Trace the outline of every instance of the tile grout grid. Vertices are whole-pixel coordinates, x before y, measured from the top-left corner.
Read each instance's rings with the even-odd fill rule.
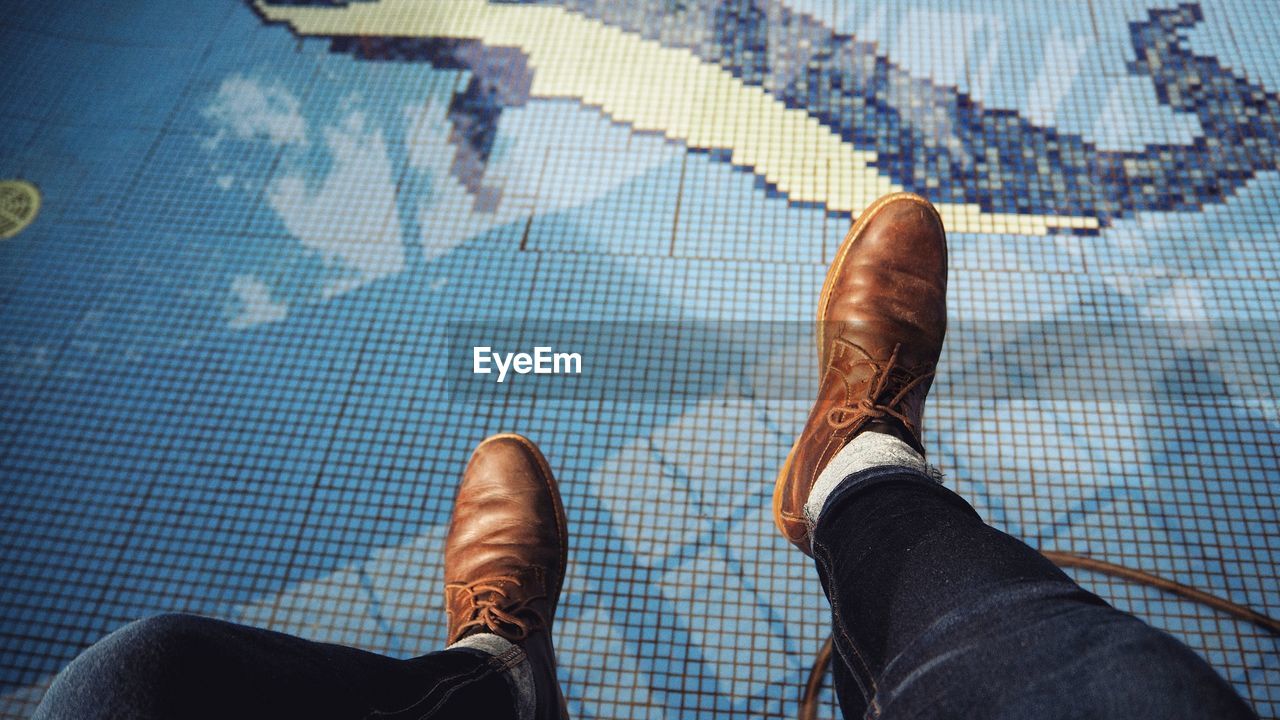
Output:
[[[1130,0],[1038,3],[919,0],[891,4],[762,0],[454,2],[447,11],[396,0],[181,4],[20,1],[0,29],[0,176],[35,182],[45,202],[35,223],[0,247],[0,716],[28,717],[55,672],[89,643],[136,617],[172,610],[197,612],[406,657],[441,647],[441,552],[455,484],[471,447],[490,432],[519,430],[540,443],[561,481],[573,537],[556,643],[574,717],[791,717],[828,617],[815,573],[774,531],[767,506],[772,480],[807,409],[813,359],[801,341],[826,267],[855,210],[886,188],[912,188],[941,204],[950,229],[952,330],[926,418],[926,444],[949,480],[989,521],[1034,545],[1130,564],[1280,615],[1277,310],[1280,17],[1256,0],[1195,4]],[[1083,585],[1187,641],[1268,718],[1280,717],[1280,644],[1261,630],[1161,592],[1080,570]],[[479,328],[528,345],[546,336],[620,354],[607,384],[475,390],[451,362],[461,332]]]

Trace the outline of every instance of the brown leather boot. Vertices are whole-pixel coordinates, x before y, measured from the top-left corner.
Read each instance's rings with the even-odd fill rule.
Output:
[[[775,522],[786,538],[807,554],[811,554],[811,541],[803,509],[809,494],[823,468],[853,437],[868,429],[895,435],[923,454],[921,424],[925,401],[939,358],[945,333],[947,258],[945,235],[940,216],[928,201],[911,193],[895,193],[878,199],[854,222],[827,274],[818,307],[819,392],[817,400],[776,481],[773,503]]]
[[[476,633],[493,633],[523,648],[531,663],[536,691],[536,716],[541,720],[568,717],[565,703],[555,673],[556,665],[551,635],[554,615],[566,567],[568,545],[566,519],[555,479],[542,454],[530,440],[515,434],[499,434],[482,441],[473,452],[459,487],[445,548],[444,572],[449,645]]]

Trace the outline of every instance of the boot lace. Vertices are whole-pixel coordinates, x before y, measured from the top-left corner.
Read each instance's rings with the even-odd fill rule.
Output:
[[[850,405],[833,407],[828,411],[826,420],[833,429],[841,430],[888,416],[900,421],[912,435],[918,435],[918,428],[906,415],[897,408],[907,394],[934,375],[934,371],[923,373],[909,380],[886,401],[880,399],[890,390],[891,374],[898,366],[901,344],[897,343],[888,360],[881,361],[868,358],[856,360],[853,365],[870,365],[873,370],[873,376],[866,395]]]
[[[516,602],[510,602],[509,586],[522,586],[520,579],[504,576],[483,579],[468,583],[448,583],[446,588],[466,593],[470,611],[468,616],[455,631],[455,636],[462,637],[470,628],[481,627],[512,642],[524,640],[534,628],[549,625],[547,619],[541,611],[529,603],[546,597],[545,593],[530,595]],[[538,623],[531,626],[531,621]]]

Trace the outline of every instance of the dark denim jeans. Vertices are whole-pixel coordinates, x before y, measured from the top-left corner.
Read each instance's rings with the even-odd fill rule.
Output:
[[[279,633],[193,615],[167,614],[133,622],[90,647],[57,676],[33,718],[210,718],[328,718],[392,720],[438,718],[515,718],[514,702],[503,659],[470,649],[447,650],[404,661],[344,646],[314,642]]]
[[[1253,711],[1205,661],[1177,640],[1083,590],[1052,563],[1020,541],[985,524],[966,501],[922,474],[874,468],[850,476],[829,496],[814,533],[815,558],[833,613],[835,689],[846,718],[1125,718],[1130,720],[1193,718],[1253,718]]]
[[[829,498],[815,534],[815,554],[822,582],[833,609],[836,691],[846,717],[919,718],[1103,718],[1149,719],[1254,717],[1247,705],[1205,662],[1180,642],[1085,592],[1045,558],[1017,540],[986,525],[963,499],[920,474],[872,470],[849,477]],[[167,615],[131,624],[88,649],[57,678],[37,712],[36,718],[105,718],[109,717],[512,718],[514,701],[500,660],[472,650],[449,650],[406,661],[190,615]]]

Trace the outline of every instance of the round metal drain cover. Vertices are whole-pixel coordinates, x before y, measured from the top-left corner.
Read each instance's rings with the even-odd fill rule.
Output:
[[[14,236],[33,222],[40,208],[41,198],[38,189],[30,182],[19,180],[0,180],[0,239],[6,239]]]

